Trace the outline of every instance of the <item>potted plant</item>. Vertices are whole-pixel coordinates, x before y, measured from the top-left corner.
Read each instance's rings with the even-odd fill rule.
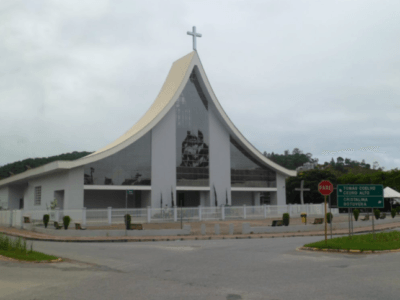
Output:
[[[284,225],[287,226],[289,225],[290,219],[290,215],[288,213],[284,213],[282,218],[283,220]]]
[[[354,209],[353,212],[354,217],[357,222],[358,220],[358,219],[360,212],[358,209]]]
[[[44,214],[43,217],[43,222],[46,229],[50,218],[51,217],[47,214]]]
[[[130,230],[131,226],[131,218],[130,214],[127,214],[124,216],[126,228],[128,230]]]
[[[380,210],[378,209],[374,209],[374,214],[377,221],[380,217]]]
[[[394,218],[396,214],[396,210],[395,209],[391,209],[391,214],[392,218]]]
[[[332,221],[333,217],[332,213],[328,212],[326,215],[326,219],[328,224],[330,224]]]
[[[67,230],[69,225],[71,221],[71,218],[68,216],[64,216],[63,218],[63,222],[65,230]]]

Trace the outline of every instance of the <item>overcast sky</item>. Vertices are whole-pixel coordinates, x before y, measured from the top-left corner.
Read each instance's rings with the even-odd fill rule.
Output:
[[[372,163],[376,161],[387,170],[400,167],[400,4],[399,0],[355,1],[282,1],[151,1],[63,0],[35,1],[1,0],[0,8],[0,165],[32,157],[45,157],[75,151],[96,151],[116,139],[141,118],[157,96],[173,62],[192,51],[192,38],[186,34],[195,25],[203,37],[198,39],[198,53],[216,95],[230,118],[249,141],[260,151],[280,153],[297,147],[324,162],[340,156]]]

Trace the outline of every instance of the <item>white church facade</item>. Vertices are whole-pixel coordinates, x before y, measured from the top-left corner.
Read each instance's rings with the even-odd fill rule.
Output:
[[[158,96],[150,108],[140,120],[122,136],[107,146],[83,158],[73,161],[58,161],[0,180],[0,207],[11,209],[45,210],[55,198],[60,209],[103,208],[111,207],[116,208],[165,207],[182,206],[187,207],[233,205],[286,205],[285,179],[290,176],[296,176],[296,171],[288,170],[264,157],[238,130],[227,116],[213,92],[196,50],[174,63]]]

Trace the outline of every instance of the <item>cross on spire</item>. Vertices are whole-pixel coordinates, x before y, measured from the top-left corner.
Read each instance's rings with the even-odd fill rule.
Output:
[[[304,180],[301,180],[301,184],[300,188],[295,188],[296,191],[300,191],[301,195],[301,202],[302,206],[304,204],[304,200],[303,193],[305,191],[310,191],[310,189],[308,188],[304,188]]]
[[[202,37],[202,34],[198,33],[196,33],[196,28],[194,25],[191,33],[189,30],[187,33],[187,35],[192,35],[193,37],[193,50],[197,51],[196,42],[196,37]]]

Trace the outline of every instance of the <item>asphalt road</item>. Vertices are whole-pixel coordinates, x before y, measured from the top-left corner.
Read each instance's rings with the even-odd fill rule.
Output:
[[[71,259],[72,261],[55,264],[25,264],[0,261],[0,299],[42,299],[100,299],[226,299],[230,300],[247,299],[287,300],[338,299],[400,299],[400,253],[394,253],[367,255],[355,255],[332,253],[298,252],[295,248],[322,238],[319,237],[232,240],[123,243],[77,243],[33,242],[35,250]]]

